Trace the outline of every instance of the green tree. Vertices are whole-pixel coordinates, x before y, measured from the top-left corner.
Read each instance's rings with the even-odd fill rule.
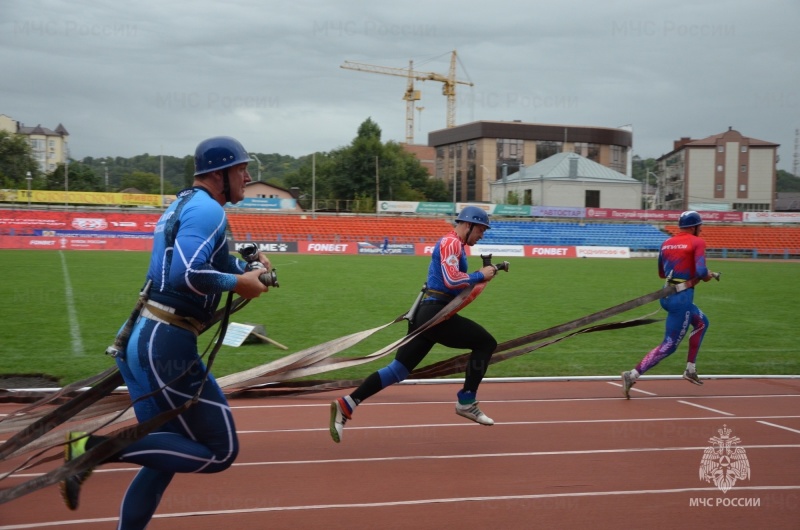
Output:
[[[299,203],[303,208],[311,209],[312,194],[315,198],[326,199],[333,198],[330,187],[330,181],[329,176],[332,171],[332,157],[326,153],[317,153],[301,158],[301,165],[296,169],[285,174],[282,183],[273,182],[272,178],[268,182],[280,185],[287,189],[297,188],[300,194]]]
[[[193,157],[188,156],[184,159],[183,184],[183,188],[188,188],[192,186],[194,179],[194,172],[195,170]]]
[[[800,179],[787,171],[781,170],[776,171],[776,192],[800,192]]]
[[[23,136],[13,135],[5,131],[0,131],[0,187],[7,188],[27,189],[27,175],[29,171],[32,178],[32,188],[38,188],[41,177],[38,164],[33,156],[29,142]]]
[[[128,175],[124,176],[121,183],[121,188],[124,189],[134,188],[145,194],[160,194],[160,190],[161,184],[159,175],[152,173],[138,171],[134,171]]]
[[[318,204],[327,199],[335,200],[339,206],[347,202],[357,211],[374,212],[376,195],[382,200],[423,201],[446,201],[448,196],[444,183],[431,178],[415,156],[404,149],[402,145],[395,142],[381,143],[381,128],[369,117],[359,127],[356,136],[350,145],[327,153],[317,153],[315,174],[316,179],[312,179],[311,157],[302,157],[298,169],[286,173],[283,180],[286,188],[298,188],[300,192],[300,203],[305,209],[310,207],[312,180],[314,180]]]
[[[100,179],[90,167],[80,162],[70,161],[68,165],[63,164],[59,164],[53,172],[47,174],[45,178],[45,185],[44,189],[51,190],[86,191],[104,191],[104,186]]]

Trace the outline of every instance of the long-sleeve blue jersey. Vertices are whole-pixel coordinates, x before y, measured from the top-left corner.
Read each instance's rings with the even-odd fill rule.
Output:
[[[468,267],[467,258],[463,243],[455,232],[451,231],[436,244],[433,251],[427,279],[428,289],[449,294],[453,296],[457,295],[459,291],[470,285],[478,284],[485,279],[484,275],[480,272],[467,273]],[[437,298],[434,292],[431,297]]]
[[[236,275],[243,273],[245,263],[232,256],[229,252],[225,233],[227,220],[224,210],[203,188],[195,187],[182,191],[160,218],[155,228],[153,250],[147,278],[152,281],[149,299],[175,308],[178,314],[192,317],[204,322],[211,318],[219,304],[223,292],[233,290],[236,284]]]

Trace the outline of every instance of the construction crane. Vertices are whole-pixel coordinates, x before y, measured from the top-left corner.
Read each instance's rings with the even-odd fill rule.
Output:
[[[431,80],[443,83],[442,92],[447,98],[446,128],[451,128],[455,126],[456,91],[456,85],[460,84],[470,86],[474,86],[472,82],[456,79],[456,69],[457,53],[454,49],[451,53],[450,68],[447,76],[431,72],[421,72],[413,70],[413,61],[409,61],[409,69],[381,66],[345,61],[340,68],[389,75],[407,77],[407,86],[403,98],[406,102],[406,140],[407,144],[413,144],[414,129],[413,125],[414,119],[414,102],[420,100],[420,92],[414,89],[414,81],[426,81]]]

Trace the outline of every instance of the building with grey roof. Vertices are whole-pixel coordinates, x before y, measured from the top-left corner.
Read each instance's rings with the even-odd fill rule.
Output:
[[[0,129],[12,134],[26,136],[31,147],[33,156],[37,161],[42,172],[53,172],[58,165],[66,163],[69,154],[68,141],[69,133],[63,125],[59,124],[54,130],[38,125],[33,127],[27,126],[3,114],[0,114]]]
[[[641,208],[643,183],[575,153],[566,152],[553,155],[529,167],[523,167],[515,173],[502,175],[500,179],[490,183],[491,202],[501,204],[515,203],[525,205],[560,207],[579,207],[633,209]]]

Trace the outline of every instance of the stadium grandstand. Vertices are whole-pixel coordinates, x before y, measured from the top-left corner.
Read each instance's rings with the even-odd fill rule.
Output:
[[[251,214],[230,212],[228,217],[232,237],[237,240],[340,242],[381,241],[387,237],[391,243],[435,243],[452,225],[448,218],[432,218],[397,216],[348,216]],[[584,246],[628,247],[633,252],[656,252],[665,239],[678,232],[677,226],[660,226],[648,223],[616,222],[574,222],[531,220],[506,220],[492,219],[492,230],[487,231],[480,243],[498,245]],[[710,254],[719,257],[800,256],[800,227],[756,226],[705,223],[703,233]]]
[[[382,241],[387,237],[391,243],[435,243],[453,224],[442,218],[428,218],[385,216],[371,216],[365,217],[345,216],[254,214],[229,212],[228,217],[231,234],[234,239],[246,241],[259,239],[279,242],[292,241],[337,242]]]
[[[392,244],[433,244],[452,227],[452,218],[448,216],[379,215],[303,214],[281,214],[228,211],[230,237],[233,241],[341,243],[362,242],[380,244],[386,239]],[[76,208],[71,211],[44,209],[4,209],[0,210],[0,247],[5,248],[96,248],[139,250],[146,248],[160,213]],[[489,245],[514,245],[576,247],[628,247],[632,253],[650,253],[658,251],[662,242],[679,230],[673,223],[527,218],[492,217],[492,230],[487,231],[480,244]],[[710,222],[704,224],[702,236],[707,244],[707,253],[710,257],[800,259],[800,227],[788,223],[782,224],[727,222]]]

